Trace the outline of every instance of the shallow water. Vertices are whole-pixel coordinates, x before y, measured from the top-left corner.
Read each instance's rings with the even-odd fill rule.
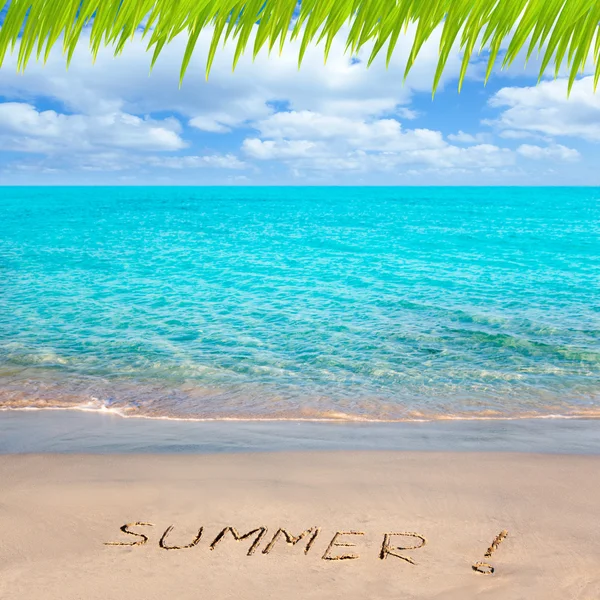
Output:
[[[124,415],[193,418],[391,420],[453,418],[487,418],[600,415],[600,189],[435,188],[0,188],[0,408],[75,407],[114,411]]]

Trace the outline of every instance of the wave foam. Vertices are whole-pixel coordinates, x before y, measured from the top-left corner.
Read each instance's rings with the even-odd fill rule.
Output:
[[[363,423],[422,423],[442,421],[505,421],[528,420],[545,420],[560,419],[564,420],[585,419],[591,420],[600,419],[600,410],[579,411],[566,414],[556,413],[546,414],[530,413],[511,415],[462,415],[458,414],[432,415],[417,417],[381,418],[335,412],[312,417],[300,416],[241,416],[237,417],[227,416],[180,416],[170,415],[134,414],[121,408],[98,405],[95,401],[78,405],[62,406],[0,406],[0,412],[72,411],[110,415],[116,416],[124,419],[142,419],[160,421],[187,422],[288,422]]]

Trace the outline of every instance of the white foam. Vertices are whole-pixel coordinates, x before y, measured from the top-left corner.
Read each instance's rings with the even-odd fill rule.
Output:
[[[446,421],[507,421],[556,419],[567,420],[582,419],[593,420],[600,419],[600,413],[587,414],[583,413],[575,414],[524,415],[504,416],[472,416],[450,415],[433,416],[428,418],[411,418],[383,419],[341,414],[336,417],[232,417],[225,416],[209,417],[186,417],[163,415],[129,414],[122,409],[103,405],[99,406],[94,403],[87,403],[79,405],[65,406],[29,407],[25,406],[13,407],[8,406],[0,407],[0,412],[69,411],[74,411],[112,415],[125,419],[142,419],[162,421],[187,422],[288,422],[363,423],[422,423]]]

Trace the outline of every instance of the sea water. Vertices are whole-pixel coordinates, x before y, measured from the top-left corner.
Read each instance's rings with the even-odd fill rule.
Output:
[[[123,415],[191,419],[285,419],[396,420],[600,416],[600,189],[591,188],[125,188],[31,188],[0,188],[0,409],[59,408],[112,411]]]

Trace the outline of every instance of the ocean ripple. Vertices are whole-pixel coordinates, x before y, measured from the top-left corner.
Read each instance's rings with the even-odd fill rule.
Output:
[[[160,418],[292,418],[350,420],[392,420],[452,418],[499,418],[597,415],[600,410],[600,191],[593,189],[204,188],[0,188],[0,409],[78,408]]]

